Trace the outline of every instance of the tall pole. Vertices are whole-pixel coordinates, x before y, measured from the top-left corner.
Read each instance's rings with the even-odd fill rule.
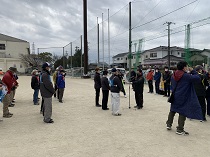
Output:
[[[98,41],[97,41],[98,55],[98,65],[100,61],[99,56],[99,29],[98,16],[97,18],[97,36],[98,40],[97,38]]]
[[[110,19],[109,14],[109,8],[108,10],[108,50],[109,64],[110,67],[110,28],[109,17]]]
[[[82,73],[82,34],[81,36],[81,75]]]
[[[65,53],[64,50],[64,46],[63,48],[63,67],[65,70],[65,64],[64,53]]]
[[[167,31],[168,29],[168,66],[170,70],[170,54],[171,56],[170,51],[170,30],[171,32],[170,27],[171,24],[176,24],[171,22],[166,22],[165,25],[166,23],[168,27]]]
[[[103,58],[103,71],[104,69],[104,25],[103,16],[103,12],[102,14],[102,44]]]
[[[84,6],[83,12],[84,16],[83,14],[84,18],[84,74],[86,75],[88,71],[88,52],[87,37],[87,0],[83,0],[83,8]]]
[[[73,64],[72,61],[72,41],[71,44],[71,68],[73,68],[72,65]]]
[[[131,52],[132,51],[131,48],[132,48],[131,45],[132,47],[131,34],[131,29],[132,31],[131,24],[131,2],[129,2],[129,81],[130,81],[131,75],[131,55],[132,57]],[[130,83],[129,84],[129,110],[131,108],[130,105]]]

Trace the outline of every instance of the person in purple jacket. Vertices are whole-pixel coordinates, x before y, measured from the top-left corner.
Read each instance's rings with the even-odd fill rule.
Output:
[[[172,92],[174,92],[174,100],[171,104],[170,110],[166,124],[167,124],[167,130],[171,130],[172,125],[174,117],[176,113],[179,113],[178,124],[176,131],[176,134],[181,135],[189,135],[189,133],[184,130],[184,126],[186,118],[201,120],[203,119],[201,107],[198,100],[194,87],[193,83],[198,83],[200,82],[200,78],[196,71],[191,68],[188,68],[187,63],[188,62],[182,61],[177,64],[177,69],[173,75],[171,79],[172,87]]]
[[[62,101],[65,87],[65,71],[64,70],[60,70],[60,72],[58,76],[57,82],[57,86],[59,91],[59,102],[62,103],[63,103],[63,99]]]

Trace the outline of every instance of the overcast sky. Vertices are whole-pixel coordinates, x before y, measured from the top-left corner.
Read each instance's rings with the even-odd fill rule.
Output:
[[[83,0],[0,0],[0,21],[1,33],[28,41],[31,46],[34,41],[37,53],[37,48],[54,47],[63,47],[73,41],[73,50],[76,46],[80,47],[80,37],[83,33]],[[138,43],[138,39],[144,39],[143,45],[143,49],[147,49],[162,45],[167,47],[167,25],[162,25],[166,22],[173,22],[176,24],[171,24],[172,33],[171,38],[171,45],[184,47],[185,32],[184,31],[184,25],[210,17],[210,0],[134,0],[132,3],[132,37],[133,43]],[[88,30],[89,54],[89,61],[94,63],[97,59],[97,32],[96,25],[97,17],[99,17],[100,29],[100,59],[102,62],[102,23],[102,13],[104,13],[104,51],[105,61],[108,62],[108,41],[107,43],[108,33],[107,10],[110,9],[110,18],[111,56],[124,52],[128,52],[128,6],[129,0],[88,0]],[[210,19],[207,19],[194,24],[190,27],[198,27],[191,30],[191,47],[202,49],[206,48],[210,49]],[[39,51],[49,51],[52,53],[61,54],[61,48],[41,50]],[[69,45],[65,47],[65,51],[70,55],[70,47]],[[138,44],[136,48],[138,50]],[[179,9],[184,6],[186,7]],[[192,2],[192,4],[187,5]]]

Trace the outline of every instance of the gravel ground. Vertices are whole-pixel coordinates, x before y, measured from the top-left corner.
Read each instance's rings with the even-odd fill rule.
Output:
[[[111,110],[105,112],[100,108],[95,107],[95,92],[93,86],[93,80],[89,79],[78,79],[66,78],[66,86],[63,105],[53,98],[53,114],[54,124],[47,124],[43,122],[43,116],[39,113],[40,105],[33,105],[32,100],[32,95],[33,91],[30,87],[30,76],[20,76],[18,81],[20,85],[16,94],[16,106],[10,109],[14,116],[8,119],[4,118],[0,125],[0,157],[100,157],[178,157],[205,157],[210,156],[210,118],[207,116],[207,122],[203,123],[195,120],[186,120],[185,130],[190,132],[189,136],[176,135],[177,115],[174,121],[174,125],[171,131],[166,131],[166,121],[170,106],[167,102],[165,97],[158,95],[147,93],[148,88],[145,84],[144,101],[144,108],[141,110],[136,110],[132,107],[135,105],[134,97],[134,93],[131,88],[130,100],[131,109],[128,108],[129,102],[129,97],[124,98],[121,92],[121,110],[122,116],[111,116]],[[128,97],[129,95],[129,85],[127,83],[125,87]],[[110,98],[109,100],[109,108],[110,106]]]

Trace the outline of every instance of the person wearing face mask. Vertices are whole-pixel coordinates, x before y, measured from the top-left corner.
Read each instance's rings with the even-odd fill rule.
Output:
[[[50,75],[50,64],[46,62],[42,65],[42,69],[43,69],[41,74],[40,75],[40,89],[41,95],[44,101],[43,108],[44,120],[42,120],[46,123],[54,123],[53,119],[51,118],[52,114],[52,97],[55,92],[55,90],[54,90]]]
[[[154,76],[155,86],[156,94],[159,94],[160,88],[160,84],[161,74],[158,67],[157,69],[156,67]]]
[[[62,101],[65,87],[65,71],[64,70],[60,70],[60,72],[58,76],[57,83],[56,82],[59,92],[59,97],[58,95],[59,99],[59,102],[62,103],[63,103],[63,99]]]
[[[12,101],[11,96],[11,90],[16,81],[13,75],[17,72],[17,69],[14,67],[10,67],[8,71],[5,74],[2,79],[2,82],[5,86],[6,84],[7,92],[7,93],[3,99],[3,117],[5,118],[9,118],[13,116],[13,114],[9,112],[9,109],[8,108]]]
[[[172,90],[173,93],[174,91],[174,100],[171,104],[170,109],[170,111],[168,115],[168,119],[166,123],[167,125],[167,130],[171,130],[172,128],[173,120],[176,113],[179,113],[178,121],[178,125],[176,128],[176,134],[181,135],[189,135],[189,133],[184,130],[184,128],[186,117],[192,119],[202,120],[203,119],[202,114],[201,107],[197,98],[193,83],[198,83],[200,82],[200,78],[196,71],[191,68],[188,68],[187,63],[188,62],[182,61],[177,64],[177,69],[174,73],[171,78]],[[186,73],[189,69],[190,73]]]
[[[153,73],[154,73],[152,69],[149,69],[149,71],[146,77],[147,81],[148,81],[149,91],[148,93],[153,93]]]
[[[194,86],[196,93],[198,99],[202,110],[203,117],[203,121],[206,121],[206,104],[205,100],[206,92],[206,87],[209,85],[207,79],[205,75],[203,75],[203,67],[201,65],[197,65],[195,68],[195,69],[199,76],[200,77],[200,81],[196,83],[194,83]]]
[[[33,101],[34,105],[39,105],[38,100],[38,96],[40,87],[39,78],[39,74],[38,70],[33,70],[32,73],[31,83],[31,87],[34,91],[33,97]]]
[[[168,67],[165,67],[165,70],[163,74],[164,89],[164,96],[165,96],[169,97],[170,95],[170,86],[171,78],[171,74]]]
[[[142,74],[142,70],[140,69],[138,69],[137,72],[137,76],[134,82],[133,83],[133,89],[135,93],[135,97],[136,103],[138,105],[134,106],[134,108],[141,109],[143,108],[143,98],[144,82],[144,78]]]

